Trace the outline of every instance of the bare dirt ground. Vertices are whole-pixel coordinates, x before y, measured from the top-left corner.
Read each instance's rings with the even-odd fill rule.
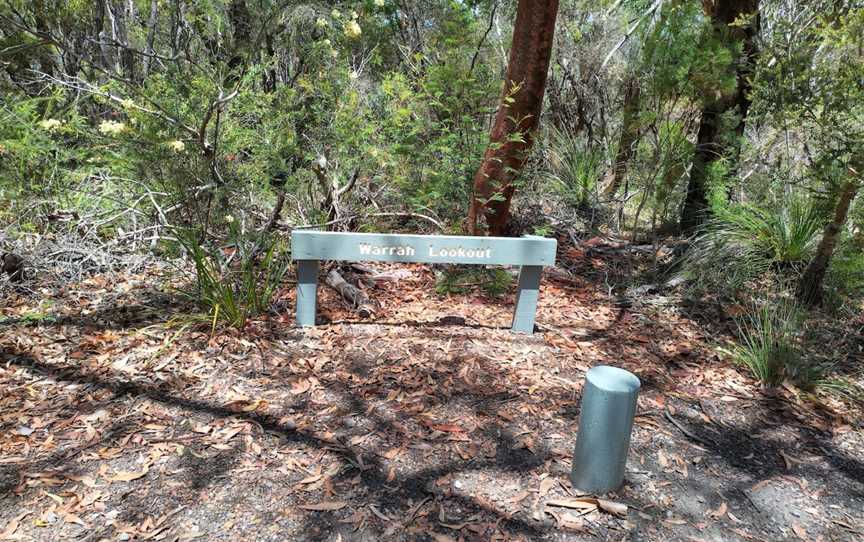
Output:
[[[455,540],[835,541],[864,540],[864,435],[858,413],[826,397],[812,397],[790,388],[764,394],[745,371],[723,360],[714,347],[719,340],[674,305],[616,303],[602,279],[544,280],[535,336],[515,335],[507,331],[514,296],[494,300],[480,295],[436,296],[432,272],[422,266],[405,266],[407,278],[373,292],[382,307],[372,321],[356,322],[330,291],[321,288],[321,309],[334,323],[309,330],[294,329],[292,314],[256,321],[242,333],[168,321],[187,310],[165,293],[161,274],[95,276],[62,289],[43,284],[34,294],[7,295],[0,334],[0,540],[312,540],[316,541]],[[575,495],[568,480],[584,371],[596,364],[614,364],[636,373],[643,383],[624,488],[600,502]]]

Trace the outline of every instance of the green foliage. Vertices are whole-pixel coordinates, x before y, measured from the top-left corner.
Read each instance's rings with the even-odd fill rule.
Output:
[[[726,232],[739,242],[749,243],[754,250],[775,264],[786,265],[799,265],[807,261],[811,255],[819,236],[823,222],[812,202],[799,199],[794,199],[778,211],[763,209],[752,206],[745,206],[723,213],[719,219],[730,226]]]
[[[544,176],[560,193],[569,204],[581,208],[585,208],[596,202],[596,195],[598,182],[601,175],[603,163],[603,155],[599,150],[584,147],[576,137],[562,130],[555,130],[551,135],[547,153],[547,160],[548,168]]]
[[[838,311],[844,316],[853,317],[860,312],[860,301],[864,296],[864,248],[851,239],[844,239],[832,258],[825,280],[825,305]]]
[[[438,214],[455,219],[463,215],[470,188],[470,181],[485,148],[488,136],[486,128],[476,122],[477,116],[489,109],[497,89],[492,80],[479,80],[469,72],[465,57],[458,58],[455,51],[452,56],[423,70],[418,67],[407,74],[391,73],[382,82],[382,94],[373,105],[379,125],[370,120],[370,130],[376,134],[368,139],[378,144],[365,151],[374,161],[370,167],[389,177],[414,209],[434,209]]]
[[[735,320],[738,327],[739,342],[728,351],[740,363],[749,369],[755,378],[767,386],[776,386],[787,380],[804,389],[811,389],[822,381],[825,367],[809,362],[803,352],[801,344],[801,327],[803,319],[803,313],[795,304],[788,301],[762,303],[762,307],[756,307],[746,316]]]
[[[499,268],[472,267],[467,268],[453,267],[439,274],[436,286],[436,291],[439,295],[458,294],[463,294],[474,288],[479,288],[489,295],[495,297],[500,296],[507,292],[512,283],[512,277],[505,269]]]
[[[61,90],[52,95],[42,98],[30,98],[12,95],[0,102],[0,167],[0,187],[12,190],[44,190],[60,177],[62,173],[88,157],[88,153],[72,152],[83,135],[83,120],[74,110],[64,110],[57,106],[66,98]]]
[[[682,122],[674,120],[664,120],[653,112],[645,112],[642,116],[642,122],[657,125],[656,131],[649,136],[643,139],[637,150],[635,173],[636,187],[644,187],[644,194],[638,198],[634,198],[633,203],[637,208],[634,212],[638,214],[638,207],[647,207],[647,214],[652,218],[652,225],[674,220],[673,215],[677,213],[677,205],[683,197],[681,180],[686,179],[686,171],[693,157],[694,145],[688,139],[686,128]]]
[[[253,240],[235,236],[236,243],[228,249],[211,246],[204,246],[199,242],[200,232],[189,230],[177,236],[195,265],[195,288],[184,293],[206,311],[207,319],[215,326],[218,321],[243,330],[249,319],[269,310],[272,299],[281,284],[289,265],[287,252],[280,241],[271,238],[263,237]]]
[[[697,288],[709,291],[733,293],[747,283],[770,271],[794,274],[802,270],[812,255],[820,235],[823,221],[812,202],[806,200],[792,199],[778,211],[751,205],[740,205],[724,209],[706,225],[683,260],[683,271],[695,280]]]
[[[729,43],[714,31],[710,21],[702,14],[702,5],[697,2],[676,1],[663,8],[660,22],[654,26],[645,38],[642,64],[649,72],[648,80],[655,94],[669,96],[686,96],[696,100],[711,99],[730,93],[736,86],[734,56]],[[733,48],[741,44],[732,44]]]

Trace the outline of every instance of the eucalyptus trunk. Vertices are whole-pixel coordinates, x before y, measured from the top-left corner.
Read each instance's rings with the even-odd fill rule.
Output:
[[[526,162],[533,142],[533,133],[537,127],[542,107],[558,9],[559,0],[519,0],[503,93],[490,135],[490,143],[473,181],[473,193],[468,215],[468,229],[474,236],[483,232],[479,220],[484,218],[488,235],[505,235],[508,231],[510,205],[515,189],[514,181]]]

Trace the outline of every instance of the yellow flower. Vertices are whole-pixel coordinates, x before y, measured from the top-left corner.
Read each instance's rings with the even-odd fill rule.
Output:
[[[63,125],[63,121],[57,120],[59,119],[51,119],[41,120],[38,124],[41,128],[51,133],[55,132]]]
[[[321,28],[325,28],[329,25],[326,19],[322,17],[318,17],[316,21],[316,26],[317,26]]]
[[[331,17],[335,19],[339,19],[341,16],[341,14],[337,9],[333,9],[331,12]]]
[[[355,20],[345,23],[343,31],[345,35],[349,38],[354,39],[359,38],[362,33],[361,27],[359,25]]]
[[[108,120],[102,122],[99,126],[98,130],[102,133],[108,135],[118,135],[124,132],[127,128],[124,123]]]
[[[351,18],[353,19],[357,19],[359,16],[357,12],[353,10],[351,12]]]
[[[135,104],[133,100],[129,99],[122,99],[120,103],[122,107],[126,109],[130,109],[135,107]]]
[[[384,7],[385,3],[385,0],[375,0],[374,2],[375,6],[380,7]]]
[[[185,151],[185,143],[180,140],[176,140],[169,143],[169,146],[174,152],[179,153]]]

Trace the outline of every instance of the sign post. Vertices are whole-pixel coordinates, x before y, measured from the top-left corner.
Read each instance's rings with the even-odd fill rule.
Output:
[[[304,327],[315,326],[318,269],[320,260],[400,262],[405,263],[437,263],[487,265],[520,265],[517,299],[511,330],[518,332],[533,333],[540,282],[543,266],[554,265],[557,246],[557,240],[528,235],[521,238],[413,235],[327,232],[295,229],[292,233],[292,259],[298,261],[297,324]]]

